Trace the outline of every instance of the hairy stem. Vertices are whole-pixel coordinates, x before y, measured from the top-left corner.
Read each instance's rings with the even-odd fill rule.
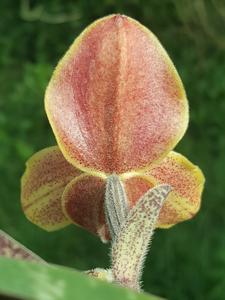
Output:
[[[163,203],[170,191],[170,185],[159,185],[146,193],[130,211],[127,216],[126,221],[123,225],[112,244],[112,250],[111,254],[112,260],[112,274],[115,281],[123,285],[136,290],[140,290],[140,280],[144,262],[159,214]]]

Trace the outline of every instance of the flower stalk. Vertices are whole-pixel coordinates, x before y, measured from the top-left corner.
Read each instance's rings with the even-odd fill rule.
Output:
[[[112,256],[112,273],[115,281],[123,285],[136,290],[140,290],[140,281],[143,269],[145,259],[154,231],[161,208],[171,189],[169,185],[161,185],[149,190],[145,195],[141,197],[136,206],[131,209],[127,216],[126,220],[119,233],[112,245],[111,258]]]
[[[87,274],[110,282],[114,282],[138,291],[141,289],[140,282],[142,274],[145,258],[150,245],[159,214],[164,202],[171,190],[170,186],[166,184],[155,187],[146,192],[139,200],[135,206],[128,212],[127,201],[127,196],[119,177],[116,175],[110,175],[107,180],[105,198],[105,211],[109,226],[109,230],[113,235],[111,238],[112,242],[111,255],[111,269],[106,270],[97,268],[86,272]]]

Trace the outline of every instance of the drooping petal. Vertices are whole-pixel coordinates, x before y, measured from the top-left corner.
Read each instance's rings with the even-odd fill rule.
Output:
[[[192,218],[198,211],[200,207],[201,201],[201,197],[204,185],[205,179],[203,174],[201,170],[197,166],[193,164],[185,157],[177,152],[171,151],[164,160],[150,171],[146,173],[153,176],[158,183],[166,183],[171,185],[173,190],[166,201],[163,207],[160,215],[159,222],[160,227],[168,227],[179,222]]]
[[[95,22],[86,29],[75,41],[57,67],[46,91],[45,104],[48,117],[59,145],[65,157],[75,166],[89,172],[120,173],[143,168],[164,157],[177,143],[183,135],[186,129],[188,121],[188,107],[185,92],[181,81],[173,64],[165,51],[157,39],[149,30],[133,19],[120,15],[111,15]]]
[[[148,171],[142,172],[125,173],[120,176],[126,192],[129,206],[130,209],[135,206],[140,198],[150,189],[161,184],[168,184],[172,187],[172,191],[163,205],[160,214],[157,227],[166,228],[171,226],[177,223],[191,218],[199,210],[204,181],[204,177],[200,169],[189,161],[183,156],[175,152],[170,152],[166,158],[159,164]],[[104,242],[110,239],[105,218],[104,205],[104,200],[106,185],[106,179],[89,175],[84,173],[70,182],[65,188],[62,199],[62,205],[64,213],[70,221],[85,228],[91,232],[99,235]]]
[[[64,191],[62,199],[62,205],[64,213],[70,221],[85,228],[86,229],[91,232],[97,234],[101,237],[102,241],[105,241],[109,239],[109,235],[106,224],[104,210],[104,202],[105,186],[106,182],[104,179],[86,174],[83,174],[73,180],[69,183]]]
[[[198,212],[201,202],[201,196],[205,179],[200,169],[194,165],[185,157],[178,153],[171,151],[160,163],[140,176],[130,178],[126,180],[126,188],[130,202],[131,207],[136,204],[137,199],[146,191],[156,185],[161,184],[168,184],[172,187],[172,191],[166,200],[161,210],[157,226],[163,228],[167,228],[175,224],[191,218]]]
[[[26,163],[26,170],[22,178],[21,187],[21,201],[23,210],[26,216],[31,222],[48,231],[56,230],[62,228],[70,223],[63,213],[61,205],[61,197],[66,185],[75,177],[81,174],[81,171],[77,169],[67,162],[57,146],[53,146],[42,150],[33,155]]]

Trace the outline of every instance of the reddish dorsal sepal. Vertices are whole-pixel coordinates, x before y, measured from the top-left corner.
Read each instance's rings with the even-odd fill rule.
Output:
[[[73,165],[92,172],[121,173],[145,167],[165,156],[177,143],[183,135],[186,129],[188,120],[188,108],[184,89],[176,70],[167,54],[155,36],[146,28],[134,20],[125,16],[117,15],[112,15],[95,22],[86,29],[75,41],[57,67],[47,89],[45,100],[47,114],[60,147],[64,155]]]

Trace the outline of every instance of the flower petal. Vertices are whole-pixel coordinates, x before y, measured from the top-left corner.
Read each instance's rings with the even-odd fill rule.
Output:
[[[145,172],[145,174],[125,180],[126,188],[131,207],[135,205],[140,196],[155,185],[164,184],[168,184],[172,187],[172,191],[166,200],[161,210],[157,226],[163,228],[167,228],[175,224],[191,218],[198,212],[201,202],[201,196],[205,182],[204,176],[199,168],[191,163],[187,158],[178,153],[171,151],[159,164]]]
[[[160,163],[151,170],[145,173],[154,178],[157,182],[157,184],[166,183],[172,186],[172,191],[168,197],[161,211],[158,225],[161,227],[169,227],[179,222],[192,218],[198,211],[200,207],[201,201],[201,197],[204,185],[205,180],[204,176],[202,172],[198,167],[193,164],[185,157],[177,152],[171,151]]]
[[[167,228],[179,222],[192,218],[197,212],[200,206],[201,196],[204,184],[204,177],[200,169],[189,161],[183,156],[175,152],[170,152],[165,159],[161,163],[149,170],[144,172],[135,172],[122,174],[120,177],[123,182],[129,203],[129,208],[134,207],[139,199],[150,189],[161,184],[171,184],[172,190],[161,210],[157,226],[161,228]],[[104,242],[110,239],[106,223],[104,209],[104,200],[106,179],[86,174],[82,174],[70,182],[65,189],[63,195],[62,205],[64,213],[70,221],[83,227],[91,232],[99,235]]]
[[[70,223],[63,213],[61,206],[61,197],[66,185],[75,177],[81,174],[81,171],[75,168],[65,160],[61,152],[57,146],[46,148],[38,152],[29,159],[26,164],[27,168],[22,178],[21,189],[21,199],[22,207],[26,216],[31,222],[48,231],[56,230],[62,228]]]
[[[171,60],[155,36],[146,28],[136,21],[128,17],[120,15],[111,15],[95,22],[86,29],[75,41],[57,67],[50,82],[46,92],[45,102],[47,114],[59,145],[66,159],[75,166],[92,173],[101,172],[110,174],[114,172],[118,174],[132,170],[141,169],[164,157],[174,147],[184,134],[188,121],[188,106],[184,89],[178,74]]]
[[[104,203],[105,185],[106,181],[104,179],[86,174],[83,174],[73,180],[69,183],[64,191],[62,199],[62,205],[64,213],[70,221],[74,223],[83,227],[91,232],[99,235],[103,241],[109,240],[109,235],[106,224],[104,210]]]

